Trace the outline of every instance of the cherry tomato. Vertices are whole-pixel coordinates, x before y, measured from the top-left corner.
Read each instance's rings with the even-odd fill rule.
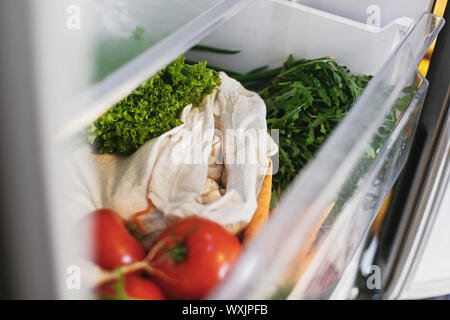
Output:
[[[101,209],[92,213],[88,218],[93,237],[92,260],[100,266],[106,269],[110,270],[142,260],[145,256],[145,248],[126,230],[125,222],[118,214],[113,211],[106,209]]]
[[[149,280],[148,280],[137,274],[126,274],[123,280],[119,280],[112,282],[104,284],[97,288],[96,292],[98,297],[104,298],[121,299],[150,300],[164,300],[165,298],[163,294],[156,284]]]
[[[149,265],[160,272],[152,274],[152,278],[169,298],[178,299],[203,299],[226,276],[239,256],[242,250],[239,240],[220,225],[212,221],[196,217],[191,217],[176,222],[165,229],[158,237],[150,252],[155,247],[156,253]]]

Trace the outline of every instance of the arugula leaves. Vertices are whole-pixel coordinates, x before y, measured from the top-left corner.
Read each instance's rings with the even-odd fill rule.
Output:
[[[291,55],[284,63],[282,68],[275,71],[276,73],[259,93],[266,103],[268,129],[279,129],[279,154],[280,164],[279,173],[273,176],[272,204],[276,203],[280,194],[289,184],[312,157],[326,139],[329,134],[347,113],[351,106],[364,89],[372,76],[357,76],[351,75],[346,67],[338,65],[331,56],[312,60],[297,60]],[[257,74],[250,74],[240,77],[245,85],[252,81],[260,81],[269,77],[271,71],[264,71],[259,78]]]
[[[217,72],[206,67],[206,61],[193,65],[186,64],[184,56],[180,56],[171,64],[151,78],[114,106],[89,126],[87,130],[89,142],[94,145],[94,153],[110,153],[115,152],[123,154],[131,154],[147,141],[164,133],[181,124],[180,114],[184,107],[192,103],[196,105],[200,104],[204,97],[212,92],[214,88],[220,85],[220,78]]]

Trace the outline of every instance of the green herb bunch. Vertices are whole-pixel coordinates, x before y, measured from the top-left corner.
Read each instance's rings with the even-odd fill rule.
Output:
[[[326,139],[335,126],[343,119],[352,105],[364,89],[371,78],[370,76],[357,76],[351,75],[346,67],[338,65],[333,58],[328,57],[312,60],[297,60],[291,55],[284,63],[282,68],[259,93],[266,103],[268,129],[279,129],[279,172],[273,178],[273,204],[277,201],[279,195],[289,184],[312,157]]]
[[[147,141],[164,133],[181,124],[180,115],[184,107],[192,103],[196,105],[200,104],[204,97],[212,92],[214,88],[220,85],[220,78],[217,72],[206,67],[206,62],[190,65],[185,63],[185,56],[180,56],[171,64],[144,83],[125,98],[110,109],[87,128],[89,142],[94,145],[94,152],[99,153],[112,153],[131,154]]]

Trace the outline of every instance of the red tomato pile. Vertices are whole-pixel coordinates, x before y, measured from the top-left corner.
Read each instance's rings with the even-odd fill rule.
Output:
[[[115,299],[143,299],[158,300],[166,298],[173,299],[204,299],[218,283],[225,278],[242,251],[242,247],[238,239],[218,224],[212,221],[197,217],[191,217],[180,220],[170,225],[160,234],[148,253],[142,245],[129,232],[126,227],[126,223],[116,212],[106,209],[94,211],[88,218],[93,235],[93,248],[91,256],[91,260],[106,270],[114,270],[120,267],[128,266],[145,261],[145,271],[131,272],[114,281],[103,284],[96,289],[96,293],[99,297]]]

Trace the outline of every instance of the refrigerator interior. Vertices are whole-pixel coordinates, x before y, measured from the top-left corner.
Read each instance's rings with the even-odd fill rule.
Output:
[[[65,161],[77,147],[87,143],[83,131],[85,127],[140,84],[184,51],[191,60],[207,60],[209,64],[226,69],[244,73],[264,65],[279,67],[289,54],[306,59],[333,56],[339,64],[348,66],[354,74],[370,74],[374,77],[346,117],[332,133],[315,157],[294,180],[268,224],[246,250],[229,276],[210,297],[220,299],[298,299],[329,298],[362,240],[404,164],[428,85],[428,81],[417,73],[417,65],[442,28],[443,19],[426,12],[415,21],[410,17],[396,18],[385,26],[379,28],[304,5],[278,0],[250,1],[198,1],[195,6],[181,1],[153,1],[150,7],[147,2],[137,0],[124,3],[117,1],[104,1],[94,4],[81,1],[76,4],[86,12],[87,22],[79,31],[67,29],[66,16],[57,21],[50,20],[43,24],[48,16],[69,8],[70,3],[57,1],[47,6],[31,4],[33,35],[46,34],[42,43],[35,43],[34,67],[40,125],[39,132],[45,182],[47,207],[55,269],[54,274],[59,299],[88,297],[87,291],[69,289],[67,282],[70,267],[80,265],[76,253],[89,247],[89,238],[80,236],[73,228],[80,216],[67,216],[62,214],[72,198],[65,191],[70,189],[76,176],[65,165]],[[199,42],[205,45],[242,50],[238,55],[222,55],[188,50]],[[403,89],[413,86],[416,91],[408,103],[399,106],[396,102],[405,95]],[[395,117],[395,127],[379,141],[385,122]],[[109,55],[118,45],[121,56]],[[308,240],[313,233],[315,239],[313,245]],[[102,65],[111,57],[110,66]],[[184,9],[171,10],[175,5]],[[72,15],[76,7],[66,13]],[[376,141],[378,148],[371,148]]]
[[[206,60],[212,65],[234,71],[246,72],[262,65],[277,67],[290,54],[304,58],[331,56],[357,74],[371,74],[375,76],[349,114],[328,139],[314,159],[299,175],[281,201],[281,205],[259,237],[246,250],[230,276],[211,297],[216,298],[326,298],[330,296],[351,257],[362,239],[401,169],[409,149],[409,143],[427,87],[427,81],[414,73],[419,61],[439,30],[442,21],[431,15],[424,15],[412,29],[412,21],[404,18],[398,19],[386,27],[379,29],[305,6],[278,1],[259,1],[252,4],[209,35],[201,44],[218,47],[242,50],[238,55],[224,55],[190,52],[188,58],[196,60]],[[377,135],[393,111],[399,117],[396,128],[368,161],[367,149],[377,139]],[[414,84],[418,89],[410,105],[395,106],[395,101],[403,96],[402,89]],[[320,231],[313,247],[305,248],[308,236],[319,225]],[[308,258],[312,260],[308,266],[303,263]],[[339,43],[330,39],[340,39]]]

